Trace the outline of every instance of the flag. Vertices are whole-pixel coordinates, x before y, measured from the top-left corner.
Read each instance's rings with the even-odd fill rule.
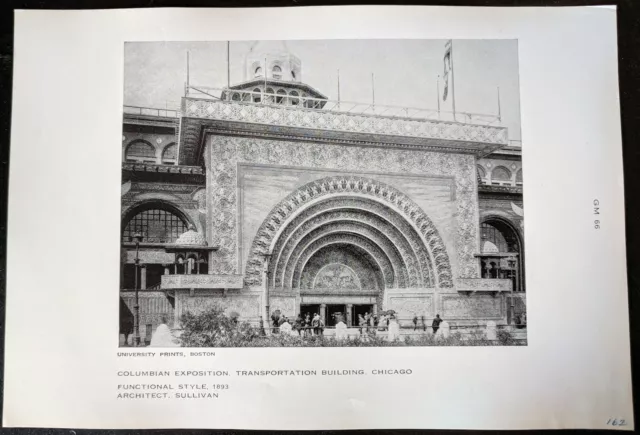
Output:
[[[443,78],[444,82],[443,101],[446,101],[448,94],[449,80],[448,80],[451,69],[451,58],[452,44],[452,40],[449,40],[445,45],[445,53],[443,58],[444,68]]]

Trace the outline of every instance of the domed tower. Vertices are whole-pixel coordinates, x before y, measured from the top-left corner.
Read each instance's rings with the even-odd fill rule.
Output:
[[[221,98],[225,100],[270,104],[297,106],[321,109],[325,105],[327,97],[314,88],[302,82],[302,63],[298,57],[291,53],[284,41],[260,41],[253,44],[245,58],[244,82],[229,87],[228,91],[223,91]]]
[[[273,80],[295,82],[301,82],[301,62],[299,58],[290,52],[285,41],[260,41],[253,44],[249,52],[245,58],[245,73],[244,80],[265,78]]]
[[[209,252],[217,249],[217,247],[209,247],[205,238],[202,234],[198,233],[193,225],[190,225],[187,231],[178,237],[178,239],[171,245],[165,247],[166,252],[175,254],[175,264],[174,268],[175,274],[206,274],[208,271],[207,257]]]

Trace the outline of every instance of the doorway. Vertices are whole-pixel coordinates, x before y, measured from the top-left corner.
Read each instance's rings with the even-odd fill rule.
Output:
[[[327,305],[327,312],[325,322],[327,326],[335,326],[341,321],[346,323],[347,319],[346,312],[346,305]]]
[[[320,314],[320,305],[318,304],[301,304],[300,307],[300,313],[303,321],[308,313],[310,317],[310,319],[314,319],[313,318],[316,313]]]
[[[370,315],[374,314],[373,313],[373,305],[369,304],[365,305],[353,305],[353,314],[352,318],[353,326],[359,326],[359,316],[365,317],[366,312]]]

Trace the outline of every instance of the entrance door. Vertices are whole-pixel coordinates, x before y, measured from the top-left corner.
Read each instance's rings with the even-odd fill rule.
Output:
[[[327,305],[327,317],[325,320],[327,326],[335,326],[338,322],[342,321],[346,323],[346,305]]]
[[[373,313],[373,305],[368,304],[366,305],[354,305],[353,308],[353,315],[352,320],[354,328],[355,327],[359,326],[359,316],[365,317],[366,312],[367,313],[371,316]]]
[[[301,304],[300,309],[300,313],[304,321],[305,318],[308,313],[311,320],[313,318],[315,314],[320,314],[320,305],[318,304]]]

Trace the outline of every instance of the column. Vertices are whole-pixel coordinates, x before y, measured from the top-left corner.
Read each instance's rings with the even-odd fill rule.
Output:
[[[270,255],[265,255],[262,270],[263,292],[262,298],[263,300],[262,314],[261,318],[263,327],[265,331],[272,331],[270,328],[270,317],[269,290],[269,275],[268,270]]]
[[[320,304],[320,316],[324,321],[326,325],[327,320],[326,317],[326,304]]]
[[[346,316],[347,314],[346,322],[348,327],[354,326],[352,324],[353,308],[353,304],[347,304],[346,307],[346,312],[347,310]]]
[[[140,270],[140,289],[144,290],[145,288],[146,290],[146,283],[147,279],[146,270],[146,265],[141,265],[139,266]]]
[[[374,303],[373,307],[373,311],[372,313],[373,315],[377,315],[378,313],[378,308],[377,303]]]

